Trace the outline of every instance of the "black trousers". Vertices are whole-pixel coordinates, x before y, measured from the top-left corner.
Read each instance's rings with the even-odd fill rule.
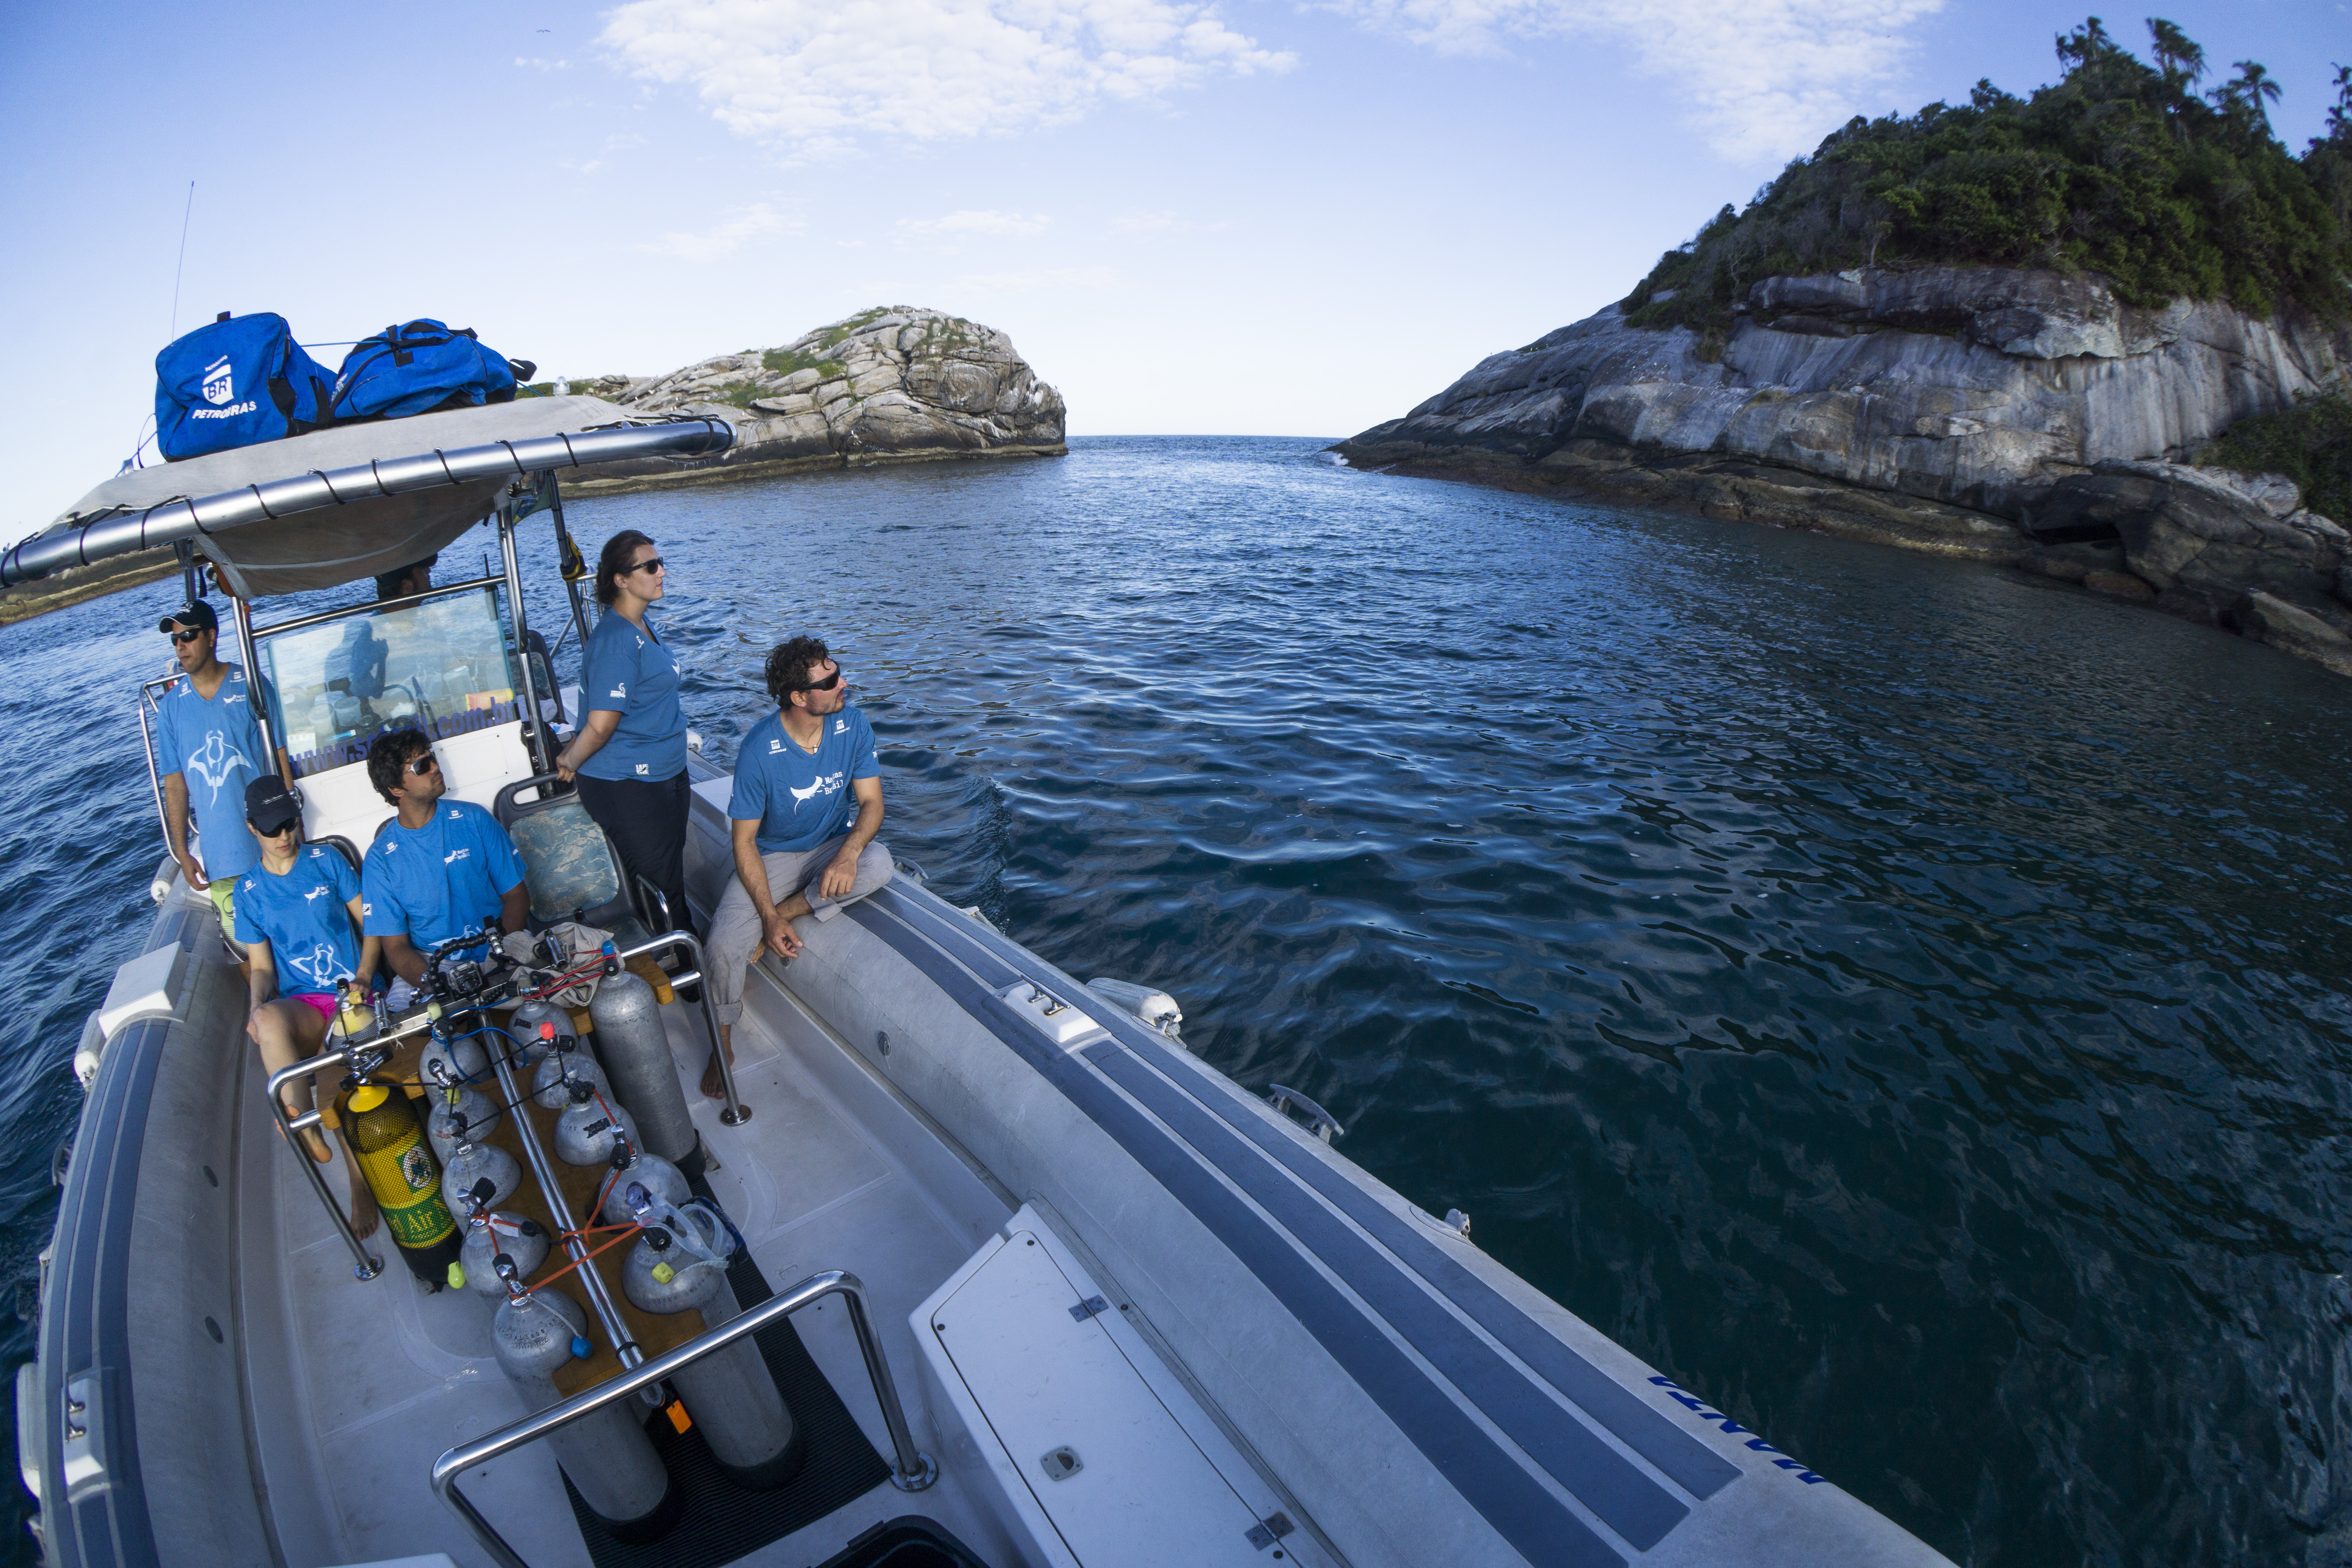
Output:
[[[674,926],[701,934],[686,898],[683,857],[690,789],[688,773],[683,771],[669,780],[655,783],[634,780],[609,781],[581,774],[575,780],[582,804],[610,838],[631,879],[630,890],[634,896],[635,877],[643,877],[667,898]]]

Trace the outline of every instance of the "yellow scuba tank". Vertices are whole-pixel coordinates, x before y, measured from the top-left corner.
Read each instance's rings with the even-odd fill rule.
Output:
[[[376,1202],[385,1227],[413,1273],[437,1288],[446,1279],[448,1265],[458,1258],[463,1239],[439,1192],[439,1169],[422,1123],[404,1090],[395,1083],[348,1077],[337,1107],[341,1127]]]

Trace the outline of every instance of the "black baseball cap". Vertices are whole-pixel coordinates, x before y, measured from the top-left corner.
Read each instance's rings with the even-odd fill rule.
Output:
[[[299,818],[300,801],[278,774],[270,773],[256,778],[247,786],[245,810],[247,822],[259,834],[275,834]]]
[[[159,631],[167,634],[173,632],[175,623],[183,628],[217,630],[218,621],[213,607],[205,599],[197,598],[190,601],[159,622]]]

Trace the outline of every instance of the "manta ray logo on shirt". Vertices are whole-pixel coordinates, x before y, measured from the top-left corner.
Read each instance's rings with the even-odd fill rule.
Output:
[[[318,942],[308,956],[300,958],[289,956],[288,960],[289,966],[322,987],[331,984],[331,973],[334,965],[335,953],[331,944]]]
[[[228,745],[221,732],[215,731],[208,733],[204,746],[188,757],[185,767],[205,782],[210,791],[210,799],[215,799],[237,768],[252,769],[253,765],[243,754]]]
[[[819,795],[835,793],[842,786],[843,773],[836,773],[815,779],[806,789],[788,787],[788,793],[795,802],[795,809]]]
[[[331,890],[328,888],[322,886],[313,888],[306,892],[304,896],[306,904],[318,898],[328,895]]]

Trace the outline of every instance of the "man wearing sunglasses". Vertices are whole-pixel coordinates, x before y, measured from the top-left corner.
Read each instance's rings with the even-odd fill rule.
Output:
[[[358,937],[362,908],[359,879],[336,849],[300,842],[299,799],[277,774],[253,780],[245,790],[245,818],[260,845],[260,860],[236,881],[235,934],[248,951],[249,1033],[270,1073],[319,1054],[340,1011],[340,991],[354,977],[374,973],[378,956],[378,939]],[[374,1231],[378,1214],[368,1187],[347,1152],[352,1231],[362,1238]],[[290,1117],[310,1109],[310,1085],[289,1085],[283,1109]],[[323,1165],[331,1160],[330,1147],[315,1127],[301,1133],[310,1157]]]
[[[236,879],[257,863],[260,851],[241,811],[247,784],[274,771],[243,668],[216,658],[217,616],[209,603],[194,598],[162,620],[158,628],[171,638],[183,676],[157,703],[156,763],[162,777],[168,847],[191,889],[209,894],[226,933],[234,934],[233,890]],[[277,773],[290,784],[290,771],[280,758]],[[193,848],[187,837],[192,818],[196,837]]]
[[[505,933],[524,930],[530,908],[522,862],[510,839],[486,807],[442,798],[447,787],[426,735],[404,727],[380,735],[370,747],[367,762],[370,781],[397,812],[380,830],[363,859],[362,876],[362,932],[382,942],[384,961],[412,986],[425,980],[426,952],[444,940],[478,931],[486,919],[495,917]]]
[[[746,969],[763,949],[789,958],[802,949],[792,921],[805,914],[822,922],[890,881],[894,870],[888,850],[875,838],[885,815],[874,735],[864,716],[847,705],[847,681],[822,641],[801,636],[778,646],[766,662],[766,682],[779,708],[752,726],[739,752],[730,811],[736,879],[730,882],[712,918],[709,941],[710,996],[730,1063],[732,1025],[740,1017]],[[719,1063],[715,1055],[701,1081],[705,1095],[721,1097]]]

